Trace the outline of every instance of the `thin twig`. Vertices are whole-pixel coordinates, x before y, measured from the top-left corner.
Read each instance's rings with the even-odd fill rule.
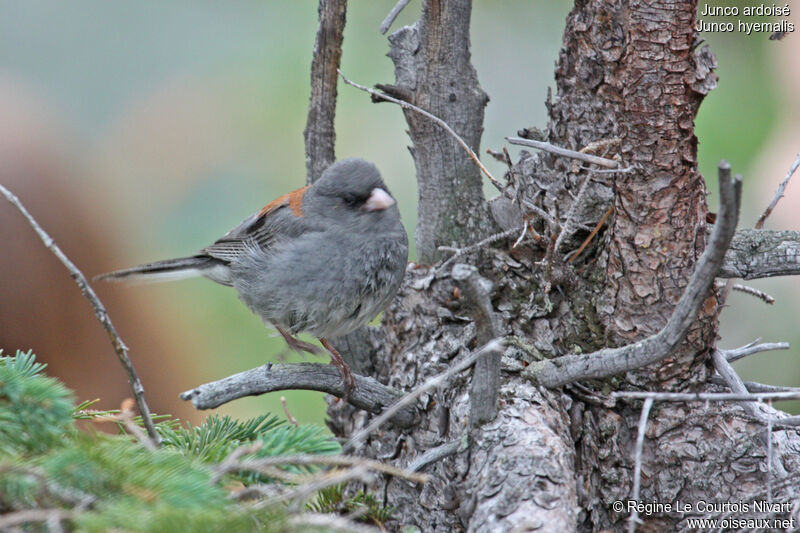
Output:
[[[665,392],[623,391],[611,392],[611,396],[615,398],[629,400],[640,400],[651,398],[657,401],[676,402],[689,402],[698,401],[709,402],[724,401],[747,402],[757,402],[769,400],[778,401],[800,399],[800,391],[790,392],[748,393],[743,394],[733,393],[710,393],[706,392],[688,393]]]
[[[566,263],[571,263],[574,259],[578,257],[593,239],[606,222],[608,218],[614,210],[613,204],[604,214],[591,232],[576,251],[569,259]]]
[[[765,343],[757,344],[753,343],[739,348],[727,350],[721,350],[728,362],[732,362],[753,354],[766,351],[781,350],[785,350],[790,348],[790,344],[787,342],[780,342],[776,343]]]
[[[647,421],[653,402],[653,398],[646,398],[643,404],[638,426],[637,437],[635,447],[635,455],[634,474],[633,489],[631,499],[638,502],[640,495],[641,475],[643,446]],[[636,527],[639,521],[637,509],[635,507],[629,518],[628,529],[628,533],[635,533]]]
[[[84,296],[88,299],[94,310],[96,316],[107,333],[115,352],[125,371],[147,432],[154,445],[159,446],[161,439],[157,432],[148,406],[145,399],[143,386],[128,355],[128,348],[118,334],[104,306],[82,273],[62,251],[55,243],[53,239],[48,235],[12,192],[0,184],[0,191],[7,200],[18,209],[34,230],[42,241],[47,249],[51,251],[67,269]]]
[[[264,467],[269,467],[291,465],[310,465],[343,466],[351,467],[362,466],[370,470],[409,480],[416,483],[426,483],[429,479],[429,475],[411,472],[377,461],[349,455],[324,455],[298,454],[282,456],[267,457],[230,462],[225,468],[227,472],[238,471],[257,471]]]
[[[746,285],[733,283],[731,286],[732,289],[755,297],[770,305],[774,304],[775,300],[772,296],[762,291]],[[725,288],[730,281],[729,279],[727,282],[718,281],[714,284],[718,288]]]
[[[752,393],[761,392],[800,392],[800,387],[791,387],[772,385],[749,381],[743,381],[744,384],[748,391]],[[720,376],[717,375],[710,377],[709,382],[717,385],[727,386],[727,382]],[[781,421],[785,421],[787,419],[781,419]]]
[[[47,522],[55,518],[59,521],[72,518],[74,514],[72,511],[56,508],[50,509],[29,509],[3,514],[0,518],[0,530],[5,530],[13,526],[21,525],[33,522]]]
[[[434,121],[447,131],[454,138],[492,183],[499,191],[503,191],[503,186],[489,171],[483,164],[473,150],[467,144],[445,121],[426,111],[410,103],[390,96],[384,93],[379,92],[350,80],[339,70],[339,74],[345,83],[368,93],[376,98],[392,102],[406,109],[412,110]]]
[[[464,437],[446,443],[426,451],[420,455],[408,465],[407,469],[412,472],[416,472],[421,470],[430,464],[437,462],[447,457],[454,455],[463,449],[467,449],[465,439],[469,438],[465,434]]]
[[[792,176],[800,165],[800,153],[799,153],[791,166],[784,179],[779,185],[772,200],[758,220],[755,225],[755,229],[761,229],[763,226],[766,220],[770,215],[776,206],[779,200],[783,197],[785,189]]]
[[[458,258],[462,256],[476,251],[496,242],[509,237],[528,224],[525,224],[520,226],[492,235],[474,244],[461,248],[457,248],[445,246],[438,247],[438,251],[450,252],[454,254],[446,260],[439,266],[437,270],[442,270]]]
[[[454,375],[474,364],[477,359],[486,354],[501,350],[504,344],[503,339],[494,339],[482,347],[441,373],[430,378],[418,387],[404,396],[378,416],[368,425],[357,432],[343,445],[343,450],[347,452],[353,449],[375,430],[386,422],[396,413],[415,402],[422,394],[445,383]]]
[[[770,503],[772,502],[772,487],[773,483],[772,476],[773,454],[774,450],[773,448],[772,427],[772,417],[767,413],[767,429],[765,438],[767,439],[767,498]],[[771,401],[767,403],[771,410],[772,406]]]
[[[399,0],[394,6],[383,21],[380,26],[379,31],[384,36],[402,10],[407,6],[410,0]]]
[[[512,144],[527,146],[558,155],[578,160],[612,169],[619,169],[620,165],[617,161],[601,157],[575,151],[559,147],[546,142],[538,141],[516,137],[506,137],[507,141]]]
[[[280,400],[281,404],[288,421],[296,427],[299,427],[299,423],[292,415],[288,407],[286,397],[281,395]]]

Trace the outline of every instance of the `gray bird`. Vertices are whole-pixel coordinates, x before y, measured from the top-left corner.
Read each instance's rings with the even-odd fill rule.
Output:
[[[97,276],[96,280],[122,280],[136,278],[155,281],[200,276],[236,289],[241,300],[266,323],[275,327],[293,349],[317,353],[319,348],[294,338],[297,333],[307,332],[317,337],[330,354],[332,362],[339,369],[349,391],[356,385],[350,369],[327,339],[348,334],[371,320],[388,305],[402,282],[408,257],[408,240],[395,202],[374,164],[353,157],[331,165],[314,184],[279,197],[245,220],[214,243],[191,256],[154,262]]]

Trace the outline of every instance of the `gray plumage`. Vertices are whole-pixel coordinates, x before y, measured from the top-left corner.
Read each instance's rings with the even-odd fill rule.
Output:
[[[151,263],[102,275],[96,279],[171,279],[201,275],[222,284],[234,287],[245,304],[265,321],[294,334],[304,331],[321,338],[345,335],[371,320],[388,305],[402,282],[408,255],[408,240],[400,219],[399,212],[375,166],[361,159],[348,159],[332,164],[310,188],[285,195],[250,217],[213,244],[201,250],[193,256]]]

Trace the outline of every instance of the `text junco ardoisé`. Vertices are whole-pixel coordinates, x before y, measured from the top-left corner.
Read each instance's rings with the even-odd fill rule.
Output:
[[[95,279],[116,280],[135,278],[158,280],[202,276],[236,289],[240,298],[251,310],[277,329],[292,348],[313,352],[319,349],[293,337],[303,330],[316,336],[330,353],[333,364],[339,368],[349,389],[355,385],[348,366],[327,339],[347,334],[373,319],[391,300],[401,284],[408,256],[408,242],[395,201],[389,193],[376,167],[361,159],[353,158],[339,161],[330,166],[314,184],[279,197],[248,218],[213,244],[188,257],[159,261],[101,275]]]

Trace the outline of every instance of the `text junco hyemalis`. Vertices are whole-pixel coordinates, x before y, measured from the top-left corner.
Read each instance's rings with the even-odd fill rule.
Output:
[[[373,319],[392,299],[401,284],[408,256],[408,239],[400,220],[399,212],[376,167],[360,158],[340,160],[331,165],[314,184],[279,197],[248,218],[213,244],[188,257],[159,261],[101,275],[94,279],[117,280],[136,278],[158,280],[202,276],[236,289],[240,298],[251,310],[277,329],[292,348],[315,352],[317,348],[293,337],[303,330],[315,336],[330,353],[333,364],[338,367],[349,389],[355,385],[348,366],[327,339],[347,334]]]

